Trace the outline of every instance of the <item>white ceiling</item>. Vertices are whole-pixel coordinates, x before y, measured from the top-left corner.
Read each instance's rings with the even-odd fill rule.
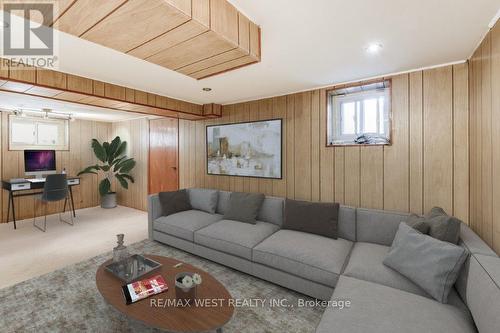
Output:
[[[137,113],[113,110],[104,108],[89,106],[73,103],[59,101],[47,98],[38,97],[16,93],[0,91],[0,109],[7,111],[11,111],[15,109],[28,110],[26,111],[35,110],[40,111],[45,108],[50,109],[55,112],[70,114],[76,119],[101,121],[108,122],[115,122],[146,117],[146,115]]]
[[[262,28],[262,62],[217,76],[199,81],[167,69],[63,33],[58,33],[60,66],[61,71],[80,75],[198,103],[227,103],[285,94],[338,83],[447,63],[466,60],[488,30],[488,26],[500,7],[500,0],[349,0],[250,0],[228,0]],[[372,42],[383,43],[384,49],[377,55],[368,55],[364,49]],[[212,92],[203,92],[202,87],[212,87]]]

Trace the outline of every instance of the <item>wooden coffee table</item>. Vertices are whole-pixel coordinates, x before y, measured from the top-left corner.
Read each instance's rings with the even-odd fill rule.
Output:
[[[160,274],[164,277],[169,288],[166,292],[153,296],[130,305],[126,305],[122,290],[123,282],[105,270],[104,266],[111,263],[110,259],[99,267],[96,274],[96,282],[98,290],[107,302],[122,313],[129,317],[142,322],[148,326],[172,332],[202,332],[214,330],[222,333],[222,327],[231,319],[235,308],[227,301],[232,298],[225,287],[208,273],[184,262],[178,269],[173,266],[181,262],[172,258],[153,255],[144,255],[147,257],[161,263],[161,268],[145,276],[148,277]],[[214,307],[198,307],[194,306],[186,307],[176,307],[172,306],[160,307],[151,306],[151,299],[161,299],[157,304],[168,299],[175,299],[175,275],[181,272],[191,272],[200,274],[202,278],[202,284],[197,287],[197,299],[222,299],[221,304]]]

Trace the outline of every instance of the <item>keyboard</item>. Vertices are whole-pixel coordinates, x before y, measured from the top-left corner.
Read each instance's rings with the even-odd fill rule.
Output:
[[[28,179],[26,180],[32,183],[34,183],[45,182],[46,180],[46,178],[34,178],[32,179]]]

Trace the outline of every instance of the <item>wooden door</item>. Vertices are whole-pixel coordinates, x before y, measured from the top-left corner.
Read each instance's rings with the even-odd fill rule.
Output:
[[[163,191],[173,191],[178,190],[179,186],[178,165],[178,119],[166,118],[150,120],[150,137],[149,168],[149,194],[157,193]]]

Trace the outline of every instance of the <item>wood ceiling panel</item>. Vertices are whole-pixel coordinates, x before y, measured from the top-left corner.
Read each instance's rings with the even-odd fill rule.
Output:
[[[213,75],[225,72],[229,70],[241,67],[250,64],[257,62],[258,60],[250,56],[246,56],[241,58],[226,62],[219,65],[208,68],[191,74],[189,75],[194,78],[199,79],[205,78]]]
[[[239,47],[244,50],[248,53],[250,52],[250,20],[242,14],[240,12],[238,15],[238,19],[239,25],[238,23],[239,31]]]
[[[210,0],[193,0],[192,3],[192,19],[197,21],[202,24],[208,27],[210,26]]]
[[[186,15],[191,16],[191,12],[192,10],[191,5],[191,0],[165,0],[166,2],[170,4],[174,7],[186,14]],[[193,0],[193,2],[196,2],[196,0]]]
[[[181,68],[177,70],[177,71],[186,75],[189,75],[196,72],[233,60],[246,56],[249,53],[239,48],[235,49],[231,50],[215,56],[200,61]]]
[[[234,6],[225,0],[211,0],[211,29],[215,32],[222,36],[223,36],[233,43],[238,44],[238,12]]]
[[[85,39],[123,52],[131,50],[147,41],[152,39],[190,20],[190,16],[162,0],[136,0],[129,1],[123,5],[88,31],[81,36]]]
[[[56,71],[37,68],[36,71],[36,83],[40,85],[53,87],[62,89],[66,89],[67,85],[67,78],[66,74]]]
[[[259,26],[252,22],[250,22],[250,54],[255,57],[260,61],[261,57],[261,34]]]
[[[55,5],[52,8],[47,6],[46,9],[41,10],[41,12],[35,11],[31,11],[29,19],[34,22],[42,24],[44,19],[46,20],[45,25],[48,26],[52,25],[57,18],[61,16],[76,0],[58,0],[56,1],[45,1],[46,4],[51,4]],[[14,2],[21,3],[25,3],[29,5],[36,3],[36,1],[30,0],[12,1]],[[49,18],[50,11],[52,11],[52,20],[47,19]],[[13,14],[16,15],[22,12],[14,11]],[[28,14],[25,12],[21,17],[28,18],[24,15]],[[43,4],[45,2],[37,1]]]
[[[67,88],[68,90],[82,93],[87,94],[92,94],[93,92],[93,81],[90,79],[70,74],[67,74]]]
[[[54,96],[56,99],[73,102],[80,102],[89,96],[86,95],[77,93],[69,92],[60,92],[58,95]]]
[[[202,60],[222,53],[228,51],[237,47],[237,44],[234,44],[225,39],[221,39],[214,31],[209,31],[198,36],[152,56],[146,59],[146,60],[171,69],[175,70]]]
[[[80,36],[108,15],[128,0],[108,0],[104,1],[86,0],[77,0],[75,4],[68,9],[66,13],[62,16],[54,23],[53,27],[59,30],[76,36]]]
[[[242,60],[236,60],[248,55],[260,62],[260,28],[237,10],[228,0],[109,0],[105,1],[85,0],[63,0],[62,3],[65,9],[55,23],[54,28],[82,38],[179,72],[188,75],[202,71],[211,73],[221,68],[227,68],[231,64],[241,66]],[[102,88],[97,94],[104,97]],[[256,61],[245,61],[249,64]],[[199,74],[191,77],[199,78]]]
[[[209,28],[195,20],[191,20],[158,37],[128,52],[131,55],[141,59],[145,59],[158,53],[199,35],[209,30]]]
[[[53,97],[59,94],[60,92],[60,90],[36,86],[33,86],[33,87],[26,91],[26,93],[39,96],[48,97]]]
[[[2,85],[1,90],[4,90],[16,92],[25,92],[33,87],[33,85],[29,84],[22,83],[11,81],[9,81]]]

